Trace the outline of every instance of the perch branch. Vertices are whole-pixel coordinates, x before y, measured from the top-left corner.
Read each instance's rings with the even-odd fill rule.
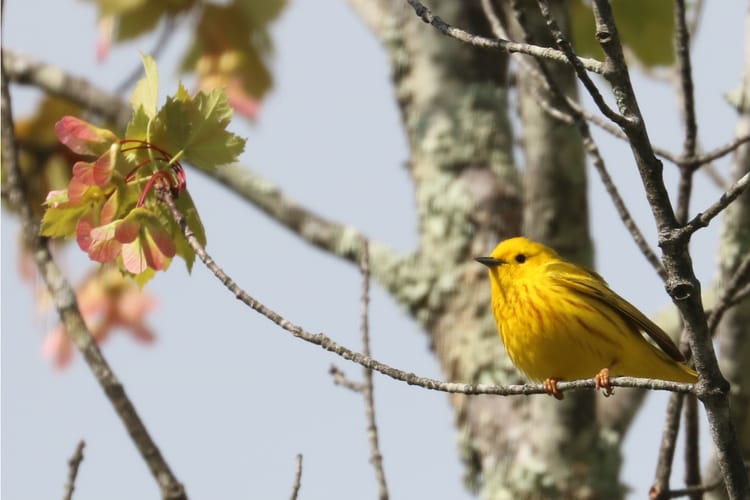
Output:
[[[255,299],[245,291],[221,269],[200,244],[188,226],[184,217],[177,208],[169,192],[161,190],[158,194],[168,206],[174,220],[181,229],[188,243],[203,263],[236,298],[292,335],[337,355],[344,359],[381,373],[393,379],[432,390],[450,393],[473,394],[491,394],[503,396],[520,395],[545,394],[544,384],[533,384],[500,386],[488,384],[470,384],[438,381],[434,379],[419,376],[393,367],[345,347],[321,333],[314,334],[293,323]],[[617,377],[610,380],[612,387],[630,387],[688,393],[693,391],[694,385],[654,379],[643,379],[628,377]],[[596,389],[596,382],[593,378],[574,381],[559,382],[557,388],[561,391],[581,389]]]

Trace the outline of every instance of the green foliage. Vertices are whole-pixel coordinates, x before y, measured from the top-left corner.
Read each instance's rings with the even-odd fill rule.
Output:
[[[49,192],[45,203],[46,207],[41,226],[41,234],[51,237],[76,238],[79,246],[96,262],[117,262],[122,272],[133,276],[141,286],[158,271],[167,269],[174,255],[182,256],[190,271],[196,256],[175,223],[168,207],[157,194],[169,192],[199,242],[206,245],[205,232],[194,204],[186,189],[186,176],[180,161],[190,162],[206,170],[234,161],[244,148],[245,140],[227,131],[232,113],[224,93],[218,90],[192,97],[181,84],[174,96],[168,97],[165,105],[158,109],[158,73],[154,61],[147,56],[143,58],[145,76],[136,86],[131,99],[134,110],[124,138],[119,138],[112,132],[72,116],[65,116],[54,126],[60,142],[84,158],[74,164],[67,189]]]
[[[142,57],[144,67],[145,77],[138,81],[131,97],[131,104],[134,110],[138,110],[141,106],[147,117],[152,118],[156,115],[158,100],[158,96],[159,80],[155,62],[152,57]]]
[[[671,65],[675,59],[673,42],[674,24],[673,2],[648,0],[612,0],[612,6],[620,36],[628,54],[644,67],[650,69],[658,66]],[[604,55],[595,37],[595,29],[594,18],[590,3],[585,0],[572,0],[570,4],[572,37],[577,51],[580,55],[596,57],[602,59]]]

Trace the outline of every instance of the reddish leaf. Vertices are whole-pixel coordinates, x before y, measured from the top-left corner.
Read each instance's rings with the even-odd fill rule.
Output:
[[[122,245],[115,237],[117,226],[121,223],[118,221],[112,223],[91,229],[90,234],[90,244],[88,250],[89,257],[98,262],[108,262],[112,261],[119,255]]]
[[[95,184],[103,188],[107,186],[112,178],[113,168],[113,159],[117,152],[116,148],[111,148],[108,152],[99,157],[93,164],[93,180]]]
[[[175,254],[175,245],[168,233],[160,228],[149,226],[145,235],[147,243],[144,247],[144,252],[148,266],[156,270],[162,270],[166,268],[170,260]]]
[[[122,253],[123,265],[128,272],[137,275],[145,271],[148,267],[141,242],[141,238],[136,238],[130,243],[124,244],[122,247]]]
[[[73,178],[77,180],[79,184],[90,185],[95,185],[94,176],[94,162],[77,161],[74,165],[72,170]]]
[[[104,204],[100,213],[100,219],[102,224],[107,224],[113,221],[116,213],[119,207],[119,197],[117,192],[113,192]]]
[[[130,243],[138,237],[139,232],[141,228],[137,222],[125,219],[118,226],[115,232],[115,237],[119,242],[124,243]]]
[[[76,237],[79,247],[84,251],[88,253],[88,250],[91,244],[91,232],[94,227],[96,227],[96,221],[93,213],[90,212],[83,215],[78,221],[76,228]]]
[[[55,124],[55,130],[59,140],[70,149],[77,154],[98,156],[107,151],[111,144],[117,141],[117,137],[109,130],[96,127],[78,118],[71,116],[65,116]]]

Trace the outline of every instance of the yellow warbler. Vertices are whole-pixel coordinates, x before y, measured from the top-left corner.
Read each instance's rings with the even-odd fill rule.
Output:
[[[629,376],[692,383],[697,382],[697,373],[685,365],[683,356],[666,333],[631,304],[616,294],[598,274],[561,258],[554,250],[523,237],[516,237],[501,242],[488,257],[475,259],[489,268],[492,296],[492,307],[502,341],[512,362],[532,381],[544,382],[546,391],[559,399],[563,396],[556,388],[557,381],[596,377],[597,388],[604,388],[610,395],[609,376]],[[656,345],[648,341],[640,332],[645,332]]]

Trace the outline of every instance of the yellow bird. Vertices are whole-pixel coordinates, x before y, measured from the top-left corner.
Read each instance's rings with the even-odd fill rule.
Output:
[[[552,249],[523,237],[516,237],[501,242],[488,257],[475,259],[489,268],[493,311],[503,343],[512,362],[532,381],[544,382],[545,390],[559,399],[563,396],[557,389],[557,381],[596,378],[598,388],[603,388],[610,395],[609,376],[626,376],[658,379],[687,383],[697,383],[697,373],[685,365],[683,356],[667,334],[635,307],[610,289],[602,277],[592,271],[563,259]],[[649,342],[641,333],[646,333],[654,343]]]

